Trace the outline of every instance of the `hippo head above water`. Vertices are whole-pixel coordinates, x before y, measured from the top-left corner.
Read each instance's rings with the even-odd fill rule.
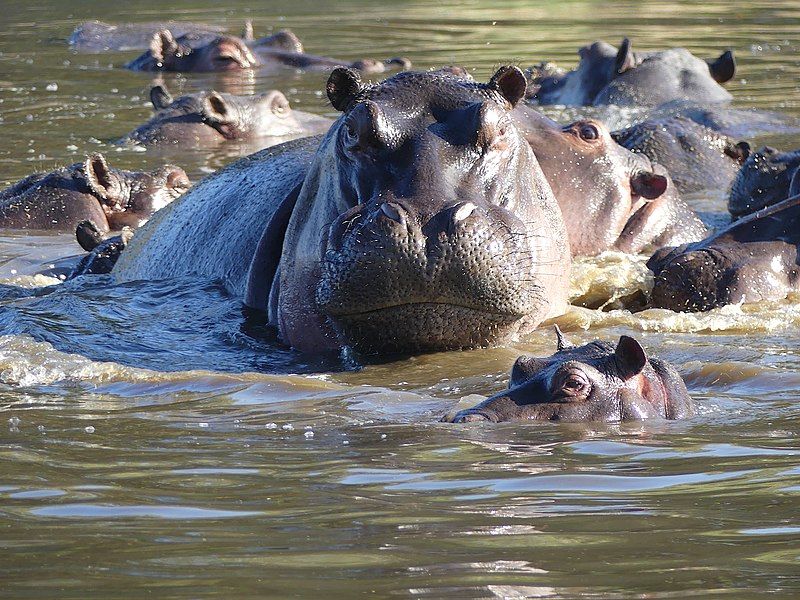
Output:
[[[653,106],[674,100],[686,100],[708,103],[727,102],[732,97],[719,85],[731,79],[735,71],[735,61],[731,51],[727,51],[714,61],[703,61],[681,47],[655,52],[635,53],[626,37],[618,49],[604,42],[595,42],[579,50],[580,61],[574,71],[555,70],[552,66],[533,68],[530,98],[539,104],[590,105],[638,105]]]
[[[533,420],[540,421],[586,422],[640,421],[652,418],[679,419],[693,414],[693,404],[683,381],[672,365],[653,357],[648,357],[639,343],[631,337],[621,336],[616,346],[607,342],[595,341],[579,347],[568,344],[557,327],[558,351],[548,358],[520,357],[514,364],[507,390],[489,398],[477,406],[442,418],[449,422]]]
[[[129,69],[139,71],[168,71],[191,72],[231,71],[255,68],[259,63],[245,42],[238,37],[225,35],[216,37],[207,43],[193,48],[184,37],[174,38],[170,30],[162,29],[154,34],[149,50],[126,65]]]
[[[355,70],[335,68],[326,87],[332,105],[344,113],[325,136],[301,188],[296,190],[281,249],[274,246],[275,231],[265,233],[251,267],[245,303],[254,309],[268,305],[269,321],[278,325],[283,339],[298,349],[316,351],[345,344],[367,352],[409,352],[493,345],[535,327],[545,317],[564,309],[570,261],[563,222],[557,205],[526,141],[508,114],[525,93],[525,77],[517,67],[503,67],[484,85],[442,71],[401,73],[377,85],[364,84]]]
[[[283,136],[304,133],[325,131],[331,122],[327,119],[306,113],[294,113],[283,93],[274,89],[256,96],[240,96],[212,91],[193,93],[173,99],[163,86],[157,85],[151,89],[150,98],[156,113],[150,120],[124,138],[145,145],[172,144],[202,146],[228,140],[246,140],[266,136]]]

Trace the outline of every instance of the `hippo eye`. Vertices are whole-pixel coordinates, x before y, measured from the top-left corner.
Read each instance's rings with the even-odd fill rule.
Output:
[[[579,397],[587,395],[590,388],[590,384],[586,376],[581,373],[576,371],[572,371],[564,376],[555,392],[556,396],[569,397]]]
[[[600,133],[598,129],[594,124],[590,123],[584,123],[579,126],[578,133],[580,138],[586,141],[591,141],[599,139]]]

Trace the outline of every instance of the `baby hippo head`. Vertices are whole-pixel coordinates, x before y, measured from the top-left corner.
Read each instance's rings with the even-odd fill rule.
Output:
[[[148,220],[153,213],[165,206],[188,190],[191,184],[184,170],[172,165],[165,165],[151,172],[133,172],[109,167],[102,154],[94,154],[87,158],[80,172],[83,183],[97,199],[106,217],[110,230],[120,230],[125,226],[136,228]]]
[[[652,418],[679,419],[692,413],[692,401],[680,376],[672,366],[655,358],[648,358],[643,348],[635,339],[622,335],[616,345],[599,341],[577,347],[568,343],[557,327],[558,345],[556,353],[546,358],[522,356],[514,364],[508,389],[489,398],[477,406],[446,417],[442,420],[450,422],[531,420],[542,421],[589,422],[639,421]]]

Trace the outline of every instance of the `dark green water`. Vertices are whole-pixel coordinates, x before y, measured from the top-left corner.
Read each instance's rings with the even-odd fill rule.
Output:
[[[609,426],[537,424],[457,427],[435,422],[456,403],[467,406],[502,387],[514,357],[523,352],[550,354],[555,346],[551,331],[538,331],[515,347],[430,355],[346,372],[347,358],[318,363],[249,339],[239,331],[238,303],[213,282],[115,286],[103,281],[91,286],[74,285],[44,298],[0,298],[0,598],[384,598],[800,598],[800,334],[799,299],[762,306],[729,307],[704,315],[574,309],[558,321],[576,342],[634,333],[649,350],[678,366],[699,406],[698,416],[681,423]],[[730,88],[737,104],[800,114],[800,8],[794,2],[459,2],[270,2],[21,2],[4,0],[0,42],[0,185],[101,150],[115,167],[150,168],[166,160],[183,166],[196,180],[248,150],[144,153],[108,144],[150,116],[146,95],[153,79],[118,67],[138,53],[73,54],[64,42],[77,23],[92,18],[114,22],[180,19],[227,25],[234,32],[250,17],[258,33],[289,26],[312,52],[350,59],[407,55],[419,67],[461,63],[482,79],[506,61],[527,65],[549,59],[571,65],[579,45],[598,38],[616,42],[627,34],[641,50],[682,44],[704,58],[734,47],[740,69]],[[167,75],[164,81],[174,93],[214,88],[243,93],[282,89],[295,108],[333,116],[321,92],[325,75],[286,73],[270,76]],[[44,283],[25,274],[79,249],[69,235],[32,236],[0,231],[0,279],[29,288]],[[641,263],[609,255],[578,267],[572,281],[576,296],[641,285]],[[724,190],[691,199],[702,210],[723,213]],[[795,135],[757,139],[785,148],[800,146]]]

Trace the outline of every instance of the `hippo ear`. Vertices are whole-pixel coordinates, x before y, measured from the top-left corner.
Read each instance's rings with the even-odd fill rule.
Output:
[[[529,356],[520,356],[515,362],[512,368],[508,388],[514,388],[526,382],[534,375],[546,366],[546,360]]]
[[[738,164],[742,165],[750,155],[752,151],[748,142],[742,141],[735,144],[728,142],[723,151],[725,155],[735,160]]]
[[[646,199],[652,200],[657,198],[664,194],[668,186],[668,180],[666,176],[652,172],[646,171],[639,171],[631,176],[630,181],[631,188],[634,193],[639,196]]]
[[[93,221],[89,220],[84,220],[79,223],[76,228],[76,238],[79,244],[85,251],[90,252],[100,244],[104,240],[99,230]]]
[[[106,160],[102,154],[98,153],[88,157],[84,165],[84,170],[88,186],[104,203],[115,208],[121,208],[122,187],[118,177],[112,172],[107,164]]]
[[[212,90],[203,98],[203,115],[210,121],[214,123],[225,123],[231,120],[231,112],[227,102],[218,92]]]
[[[252,21],[248,19],[245,23],[243,29],[241,37],[244,41],[254,41],[254,30],[253,26]]]
[[[732,51],[727,49],[720,57],[713,61],[707,61],[712,78],[719,83],[724,83],[733,78],[736,68],[736,62]]]
[[[615,358],[620,374],[623,379],[628,379],[637,375],[642,372],[648,361],[646,354],[644,350],[637,340],[628,336],[622,335],[615,350]]]
[[[633,53],[631,49],[631,44],[628,38],[624,38],[618,51],[615,61],[614,74],[621,74],[631,69],[635,66],[635,61]]]
[[[291,111],[290,103],[282,92],[274,90],[267,93],[266,97],[269,105],[270,111],[274,114],[280,117],[287,117]]]
[[[168,108],[172,104],[173,100],[172,96],[169,93],[162,85],[155,85],[150,92],[150,99],[156,111]]]
[[[358,72],[352,69],[345,67],[336,67],[330,75],[326,87],[327,95],[333,107],[337,110],[343,112],[347,110],[363,90],[363,86]]]
[[[790,183],[789,190],[789,198],[800,194],[800,166],[794,172]]]
[[[502,67],[493,75],[488,84],[489,87],[499,92],[505,98],[512,108],[524,97],[527,87],[527,80],[524,74],[518,67],[508,65]]]
[[[173,57],[177,53],[178,45],[170,30],[163,29],[156,32],[153,37],[150,44],[150,50],[154,59],[160,62],[164,62],[169,58]]]
[[[557,337],[557,351],[562,351],[576,347],[571,343],[570,343],[557,324],[553,326]]]

